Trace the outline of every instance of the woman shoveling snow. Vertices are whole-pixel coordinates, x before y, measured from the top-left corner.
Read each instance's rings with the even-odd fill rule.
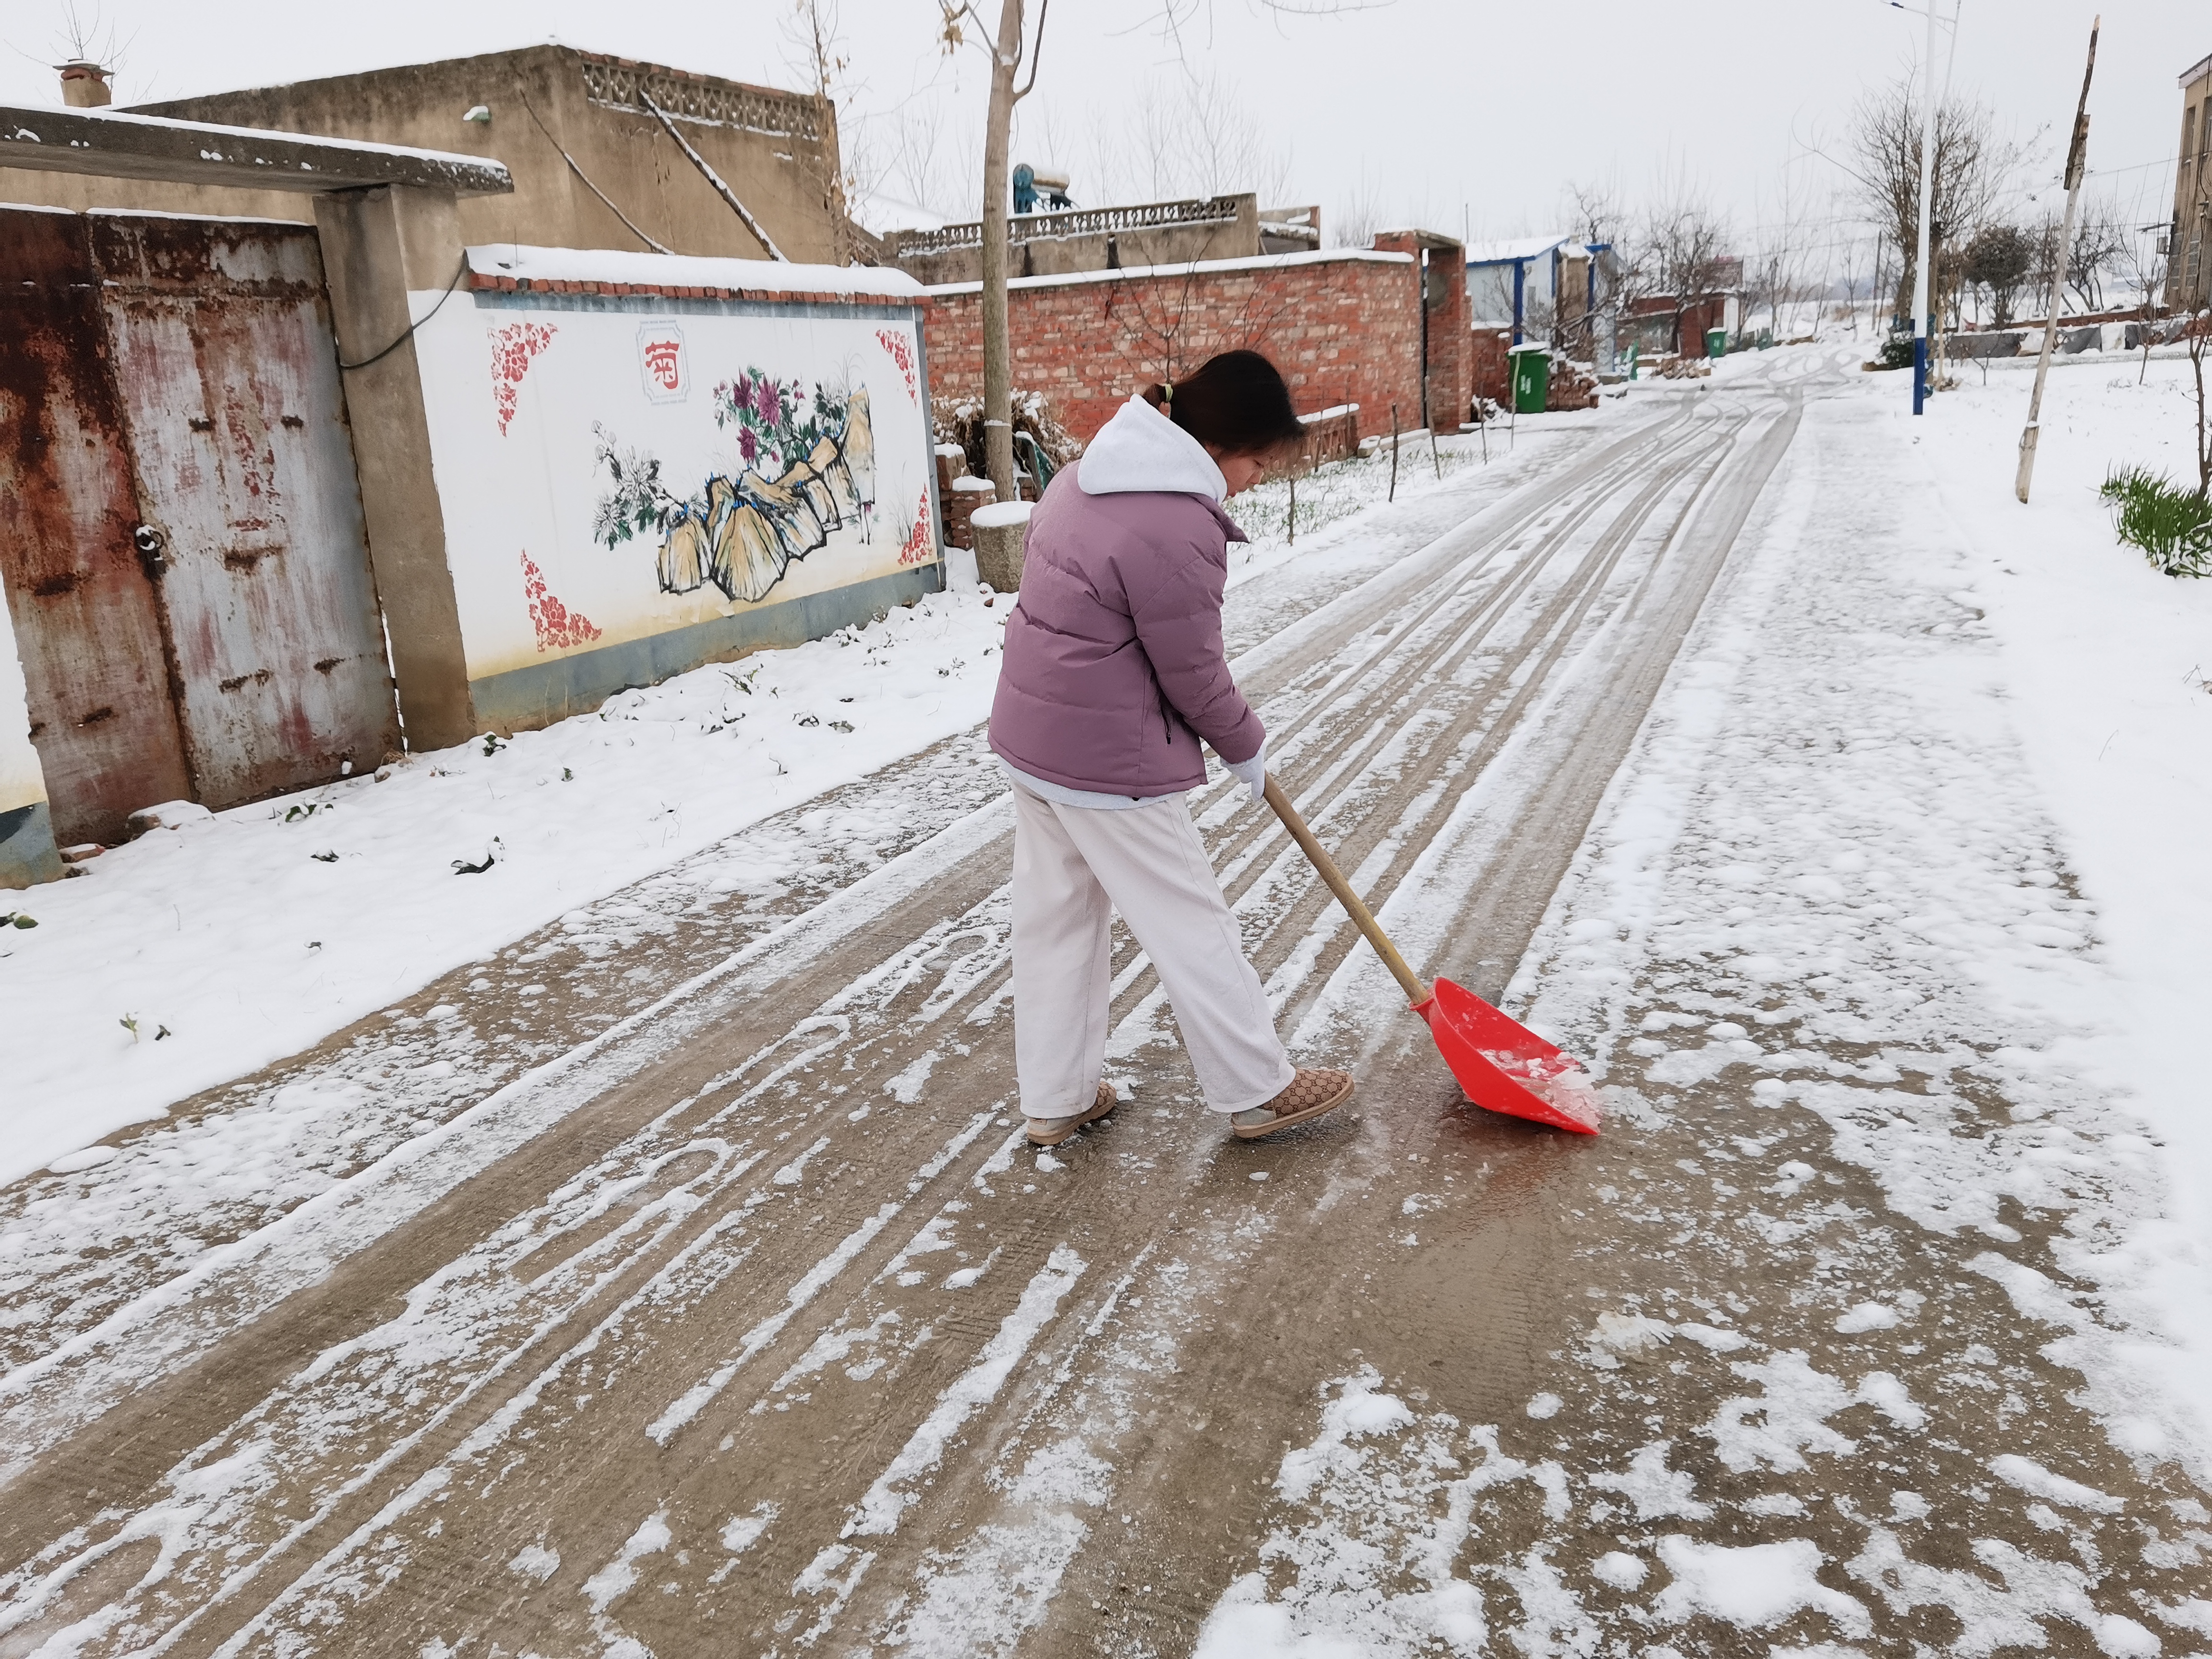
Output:
[[[988,733],[1013,785],[1017,818],[1012,893],[1017,1073],[1030,1142],[1052,1146],[1113,1109],[1116,1096],[1102,1077],[1111,990],[1109,915],[1117,909],[1161,977],[1207,1104],[1246,1139],[1318,1117],[1352,1097],[1354,1080],[1342,1071],[1292,1067],[1183,798],[1205,781],[1202,738],[1260,802],[1265,796],[1265,731],[1230,674],[1220,626],[1229,541],[1246,539],[1219,503],[1257,482],[1272,458],[1304,434],[1281,376],[1261,354],[1238,350],[1213,357],[1189,379],[1130,398],[1046,492],[1030,521],[1021,592],[1009,623]]]

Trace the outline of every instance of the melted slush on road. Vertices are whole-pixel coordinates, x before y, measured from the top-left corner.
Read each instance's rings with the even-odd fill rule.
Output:
[[[2134,1439],[2118,1431],[2094,1315],[2067,1292],[2067,1243],[2146,1201],[2153,1154],[2102,1153],[2094,1179],[2054,1165],[2123,1132],[2097,1095],[2033,1052],[2049,1034],[1978,987],[1932,910],[1981,915],[2062,860],[1997,718],[1942,703],[1937,682],[1978,644],[1942,592],[1901,578],[1911,535],[1832,455],[1882,440],[1825,355],[1778,356],[1770,368],[1613,410],[1504,494],[1430,496],[1414,544],[1369,568],[1285,566],[1236,592],[1230,619],[1282,780],[1418,969],[1456,976],[1592,1063],[1607,1133],[1568,1136],[1467,1107],[1419,1024],[1270,813],[1217,783],[1192,804],[1294,1054],[1359,1073],[1355,1105],[1267,1142],[1230,1140],[1201,1111],[1151,964],[1123,938],[1114,958],[1115,1114],[1048,1153],[1026,1147],[1012,1088],[1007,805],[979,741],[955,738],[812,809],[870,818],[869,851],[718,908],[660,878],[593,912],[651,920],[580,951],[556,928],[507,954],[553,990],[524,1017],[443,985],[271,1074],[257,1101],[453,1062],[453,1099],[270,1218],[209,1202],[210,1248],[177,1273],[58,1261],[6,1304],[0,1655],[975,1655],[2178,1653],[2212,1645],[2212,1518],[2142,1401]],[[574,994],[651,969],[611,1021]],[[115,1200],[118,1261],[137,1261],[128,1202]],[[465,1072],[500,1028],[497,1074]]]

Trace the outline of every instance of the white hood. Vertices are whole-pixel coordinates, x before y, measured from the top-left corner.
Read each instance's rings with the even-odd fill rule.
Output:
[[[1225,477],[1202,445],[1139,396],[1133,396],[1106,423],[1083,453],[1075,479],[1085,494],[1164,492],[1196,495],[1220,503],[1228,494]]]

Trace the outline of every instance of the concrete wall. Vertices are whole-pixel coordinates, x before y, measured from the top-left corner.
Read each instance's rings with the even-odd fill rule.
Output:
[[[1302,413],[1358,402],[1363,432],[1389,432],[1393,402],[1407,429],[1420,425],[1419,269],[1408,253],[1344,251],[1015,281],[1009,294],[1014,386],[1044,397],[1056,419],[1086,441],[1129,395],[1147,383],[1189,372],[1218,351],[1246,347],[1263,351],[1281,368]],[[973,284],[930,289],[927,326],[934,392],[981,396],[980,293]]]
[[[137,112],[481,155],[506,163],[514,177],[514,194],[465,198],[459,205],[465,240],[641,250],[646,245],[568,168],[554,139],[645,234],[678,252],[756,259],[766,252],[635,97],[640,82],[793,261],[842,262],[847,249],[823,198],[837,152],[833,110],[823,132],[817,104],[805,97],[550,46],[143,106]],[[0,168],[0,201],[75,208],[128,207],[156,211],[313,221],[313,198],[290,193],[161,185]],[[463,113],[480,103],[492,111],[489,124],[464,122]]]
[[[867,276],[908,289],[906,301],[879,294],[717,297],[764,288],[793,267],[713,262],[722,283],[647,286],[629,279],[657,272],[657,258],[495,247],[471,252],[484,272],[416,334],[438,502],[470,697],[478,727],[505,730],[538,725],[594,705],[610,693],[759,647],[811,638],[939,586],[938,516],[918,291],[896,271]],[[832,283],[848,272],[801,268],[800,279]],[[433,290],[410,296],[418,316],[438,301]]]
[[[52,829],[43,774],[29,734],[30,720],[23,673],[3,592],[0,592],[0,889],[21,888],[58,878],[63,872]]]

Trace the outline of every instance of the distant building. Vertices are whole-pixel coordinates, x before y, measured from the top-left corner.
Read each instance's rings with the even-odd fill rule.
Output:
[[[2212,301],[2212,56],[2206,56],[2179,76],[2184,106],[2169,247],[2166,304],[2175,309],[2197,310]]]
[[[464,198],[459,208],[467,243],[508,242],[759,258],[774,248],[792,261],[843,264],[872,241],[833,205],[839,152],[834,106],[826,100],[552,45],[161,102],[126,112],[219,125],[313,134],[483,156],[505,163],[514,179],[514,194]],[[81,210],[108,207],[298,221],[312,216],[306,196],[0,169],[0,200]],[[65,66],[64,92],[73,105],[104,103],[106,88],[94,65]],[[754,221],[758,234],[708,175],[709,169]]]
[[[1610,252],[1610,244],[1592,244],[1565,234],[1532,236],[1467,247],[1467,283],[1469,319],[1477,331],[1510,332],[1511,344],[1521,344],[1530,332],[1577,359],[1610,361],[1613,344],[1608,332],[1601,337],[1589,320],[1597,308],[1600,261]]]

